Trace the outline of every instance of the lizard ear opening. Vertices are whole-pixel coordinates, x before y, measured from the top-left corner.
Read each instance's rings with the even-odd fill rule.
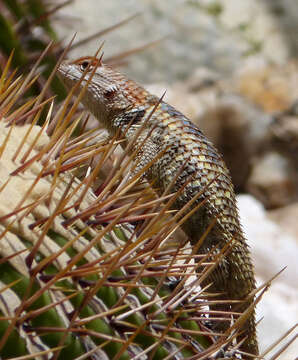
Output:
[[[116,84],[113,84],[111,85],[106,89],[104,93],[104,97],[109,100],[110,99],[112,99],[114,97],[118,90],[118,88]]]

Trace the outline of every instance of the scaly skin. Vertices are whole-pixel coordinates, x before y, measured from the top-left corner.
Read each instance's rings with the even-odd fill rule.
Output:
[[[205,253],[215,247],[218,253],[227,243],[233,241],[232,247],[220,264],[206,280],[206,284],[212,282],[210,290],[222,293],[221,299],[244,300],[255,288],[255,279],[249,249],[240,226],[234,191],[229,172],[219,153],[201,131],[182,114],[144,89],[115,70],[92,57],[85,57],[72,62],[63,62],[59,68],[60,76],[69,88],[79,82],[84,72],[84,79],[80,85],[81,89],[91,77],[82,101],[86,108],[91,111],[108,130],[112,136],[118,131],[125,135],[127,142],[132,139],[139,128],[146,121],[144,128],[135,143],[136,147],[142,144],[141,148],[136,157],[137,170],[143,167],[162,151],[162,155],[145,174],[149,181],[154,179],[161,193],[165,190],[179,171],[183,167],[172,190],[177,191],[188,181],[183,191],[174,204],[174,209],[180,209],[199,192],[203,190],[202,196],[198,199],[195,205],[207,197],[205,204],[196,211],[182,226],[183,230],[188,236],[192,244],[196,244],[212,220],[216,218],[215,225],[207,236],[199,250],[200,253]],[[254,312],[244,326],[242,338],[246,338],[239,350],[258,355]],[[242,313],[252,302],[251,298],[234,308]],[[216,309],[224,310],[228,306],[218,305]],[[157,104],[157,107],[149,119],[149,115]],[[221,331],[229,325],[223,323]]]

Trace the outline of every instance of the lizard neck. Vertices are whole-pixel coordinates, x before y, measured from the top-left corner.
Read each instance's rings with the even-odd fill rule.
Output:
[[[132,105],[123,111],[114,113],[110,113],[110,116],[105,120],[107,125],[110,124],[110,130],[114,135],[115,132],[120,130],[120,134],[126,133],[125,137],[128,138],[134,135],[135,131],[137,131],[147,120],[148,124],[146,127],[147,131],[155,120],[154,111],[151,115],[151,111],[153,111],[155,105],[159,102],[159,98],[146,92],[146,98],[143,98],[144,94],[145,93],[141,92],[138,101],[134,101]]]

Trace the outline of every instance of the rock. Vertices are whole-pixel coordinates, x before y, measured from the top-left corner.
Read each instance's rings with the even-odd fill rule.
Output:
[[[298,159],[297,155],[298,149],[298,122],[297,103],[296,101],[289,110],[290,114],[281,114],[277,116],[274,123],[270,126],[270,130],[272,133],[272,140],[273,146],[288,158],[289,158],[293,165],[295,169],[298,169]],[[298,178],[297,183],[298,185]]]
[[[298,224],[297,220],[298,214],[298,202],[297,202],[281,208],[268,211],[268,217],[277,224],[287,233],[288,233],[292,234],[295,238],[298,243]]]
[[[249,243],[254,261],[257,276],[263,280],[266,281],[285,266],[288,266],[287,271],[279,276],[277,281],[281,281],[291,287],[298,291],[297,285],[298,265],[297,259],[298,255],[298,247],[297,240],[290,234],[286,232],[269,218],[262,204],[250,195],[238,195],[237,198],[243,228]]]
[[[233,84],[234,90],[268,113],[273,114],[285,111],[292,106],[292,104],[298,99],[298,89],[297,85],[298,79],[298,64],[294,61],[290,61],[280,65],[270,63],[264,59],[256,58],[252,58],[243,63],[241,67],[238,68],[232,80]]]
[[[163,100],[169,103],[186,116],[192,120],[194,120],[201,115],[202,115],[206,108],[206,104],[204,100],[197,95],[199,94],[193,94],[189,92],[186,86],[182,83],[179,82],[169,86],[163,83],[151,84],[145,86],[147,90],[156,95],[160,97],[164,95]],[[209,94],[212,96],[208,100],[208,104],[215,102],[215,94]]]
[[[284,1],[276,0],[272,0],[264,2],[270,11],[276,18],[279,24],[280,30],[284,35],[284,37],[288,45],[290,53],[294,57],[296,57],[298,53],[298,39],[297,35],[298,29],[298,11],[297,2],[290,0],[282,0]]]
[[[223,10],[220,15],[220,19],[224,29],[229,29],[232,31],[242,31],[242,39],[250,43],[250,47],[247,53],[249,55],[260,53],[266,58],[274,62],[283,63],[288,57],[289,53],[288,48],[284,46],[286,41],[286,35],[280,29],[278,19],[267,9],[266,2],[254,1],[222,0],[218,2],[222,4]],[[278,47],[279,51],[275,51]]]
[[[152,93],[160,97],[164,95],[164,100],[172,105],[190,119],[195,122],[202,116],[207,109],[212,108],[217,105],[219,92],[220,90],[217,83],[218,78],[218,74],[201,66],[194,71],[194,75],[185,81],[179,81],[169,85],[165,83],[154,83],[148,84],[144,87]]]
[[[298,316],[297,300],[298,296],[297,280],[298,276],[298,246],[297,239],[269,219],[261,203],[249,195],[242,195],[237,197],[243,228],[250,246],[258,283],[260,285],[268,280],[287,265],[287,267],[273,282],[269,289],[264,295],[257,307],[257,320],[263,318],[258,327],[258,335],[261,351],[265,349],[287,331],[296,323]],[[295,358],[298,352],[297,346],[297,342],[292,344],[280,357],[280,359],[286,360]],[[297,221],[297,214],[292,213],[295,220]],[[274,349],[272,354],[278,349]],[[288,341],[289,337],[285,339]]]
[[[297,196],[297,190],[295,182],[291,175],[293,173],[290,165],[286,158],[276,152],[271,152],[266,153],[258,158],[252,168],[251,174],[247,183],[247,190],[263,203],[266,208],[274,208],[286,205],[294,200]]]

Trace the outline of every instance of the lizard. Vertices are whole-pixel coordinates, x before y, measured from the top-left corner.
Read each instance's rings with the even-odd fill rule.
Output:
[[[240,306],[231,305],[231,309],[243,312],[253,303],[253,296],[249,296],[256,288],[253,266],[248,245],[241,227],[232,180],[222,157],[212,143],[187,117],[158,97],[149,93],[146,89],[102,61],[90,55],[71,61],[64,61],[59,65],[58,72],[66,87],[70,88],[77,84],[79,89],[85,88],[81,100],[84,105],[113,136],[120,131],[128,144],[143,124],[143,129],[135,140],[135,146],[139,148],[134,160],[138,170],[152,162],[150,168],[145,172],[145,176],[149,181],[154,180],[162,193],[175,180],[173,192],[183,188],[173,205],[174,209],[180,209],[197,194],[202,192],[194,204],[204,201],[204,205],[199,207],[184,223],[181,227],[193,245],[197,243],[205,232],[212,220],[216,223],[205,238],[199,252],[204,254],[215,248],[219,251],[227,244],[232,243],[231,247],[214,271],[207,277],[208,285],[211,281],[210,290],[221,294],[221,299],[242,301]],[[258,345],[256,333],[255,314],[253,310],[243,326],[240,350],[253,355],[243,355],[242,359],[252,359],[254,355],[258,355]],[[152,161],[158,153],[162,154],[156,161]],[[225,331],[227,324],[221,325]],[[222,303],[217,309],[223,308]]]

